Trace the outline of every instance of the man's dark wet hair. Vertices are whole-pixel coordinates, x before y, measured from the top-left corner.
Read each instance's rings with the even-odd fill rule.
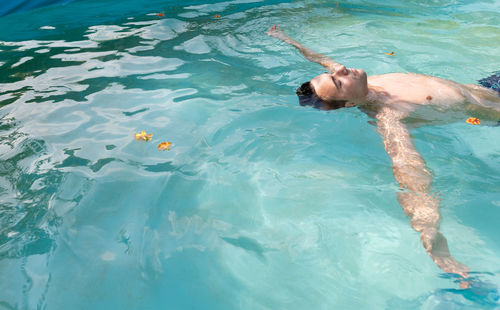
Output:
[[[325,101],[321,99],[315,94],[314,90],[309,82],[304,82],[298,89],[297,87],[296,93],[299,99],[299,104],[302,106],[311,106],[318,109],[336,109],[341,108],[346,106],[347,100],[337,100]]]

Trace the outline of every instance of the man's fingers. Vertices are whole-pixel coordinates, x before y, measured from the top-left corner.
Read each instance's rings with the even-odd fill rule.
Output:
[[[276,37],[276,35],[277,35],[281,32],[280,27],[275,24],[271,26],[270,26],[268,30],[267,29],[266,34],[270,35],[271,36]]]

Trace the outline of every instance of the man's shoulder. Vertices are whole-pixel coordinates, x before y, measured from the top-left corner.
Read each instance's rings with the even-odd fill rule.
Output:
[[[383,74],[370,76],[370,78],[377,79],[392,79],[397,78],[402,79],[425,78],[434,78],[434,77],[427,75],[417,73],[409,72],[392,72],[390,73],[385,73]]]

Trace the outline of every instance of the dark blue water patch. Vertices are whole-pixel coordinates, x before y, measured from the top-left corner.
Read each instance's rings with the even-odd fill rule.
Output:
[[[80,149],[74,149],[72,150],[65,150],[64,153],[69,156],[64,159],[62,163],[55,165],[56,168],[70,167],[87,166],[90,164],[90,160],[76,156],[74,152]]]
[[[55,168],[78,167],[87,167],[93,172],[97,172],[105,166],[110,163],[116,161],[121,162],[121,160],[113,158],[103,158],[98,160],[94,163],[87,159],[75,155],[76,150],[77,151],[81,149],[74,149],[70,150],[65,150],[64,153],[69,156],[65,158],[62,162],[55,165]]]
[[[463,289],[459,289],[453,288],[437,290],[434,293],[439,299],[451,304],[467,304],[469,308],[492,309],[497,309],[500,300],[500,296],[496,285],[482,278],[494,276],[494,274],[487,272],[480,272],[474,271],[469,273],[469,276],[466,280],[468,287]],[[444,274],[440,277],[454,279],[454,282],[458,284],[464,281],[463,278],[448,274]],[[461,299],[461,303],[457,302]]]
[[[0,258],[17,258],[37,254],[49,253],[53,246],[53,232],[47,227],[54,228],[60,220],[55,215],[49,211],[49,202],[58,191],[64,175],[57,171],[39,172],[39,166],[45,162],[39,161],[35,166],[34,171],[28,172],[23,163],[29,158],[41,157],[46,151],[45,141],[26,138],[16,146],[19,151],[16,155],[0,161],[0,176],[4,181],[0,188],[2,195],[2,201],[0,205]]]
[[[40,7],[51,5],[65,4],[76,0],[10,0],[8,1],[4,1],[0,3],[0,16],[2,16],[19,12],[31,10]]]
[[[175,16],[186,7],[221,2],[219,1],[209,1],[187,0],[181,2],[172,0],[152,0],[148,1],[138,0],[119,1],[109,0],[58,0],[67,5],[55,5],[43,7],[38,7],[28,12],[20,10],[13,14],[0,16],[0,29],[9,29],[9,32],[0,32],[0,40],[13,41],[42,38],[64,35],[67,40],[72,40],[66,33],[78,28],[86,28],[91,25],[108,24],[121,24],[131,17],[139,17],[154,13],[161,13],[165,15],[161,18],[170,18]],[[253,3],[235,3],[226,7],[222,12],[216,12],[222,16],[245,11],[263,4],[259,2]],[[266,1],[266,5],[288,2],[283,0]],[[49,30],[39,28],[48,25],[56,28]],[[211,16],[206,16],[201,19],[213,18]]]
[[[255,253],[259,259],[264,260],[265,260],[264,253],[268,250],[260,244],[257,240],[250,238],[242,236],[241,236],[237,238],[223,237],[221,237],[223,240],[232,245],[240,248],[246,251]]]
[[[129,112],[121,112],[126,116],[132,116],[136,114],[144,112],[149,110],[149,108],[143,108],[141,109]]]
[[[388,302],[388,308],[393,309],[461,309],[465,310],[474,309],[498,309],[499,299],[498,286],[481,278],[489,278],[495,275],[483,272],[470,272],[470,276],[468,280],[470,283],[470,287],[464,289],[458,288],[460,281],[463,281],[458,276],[449,274],[443,274],[439,277],[452,280],[456,288],[446,288],[434,290],[413,299],[408,299],[395,297]]]

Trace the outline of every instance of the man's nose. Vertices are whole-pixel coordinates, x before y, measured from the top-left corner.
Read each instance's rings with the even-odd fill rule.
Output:
[[[347,75],[348,73],[348,72],[345,66],[343,65],[341,65],[336,71],[334,75]]]

